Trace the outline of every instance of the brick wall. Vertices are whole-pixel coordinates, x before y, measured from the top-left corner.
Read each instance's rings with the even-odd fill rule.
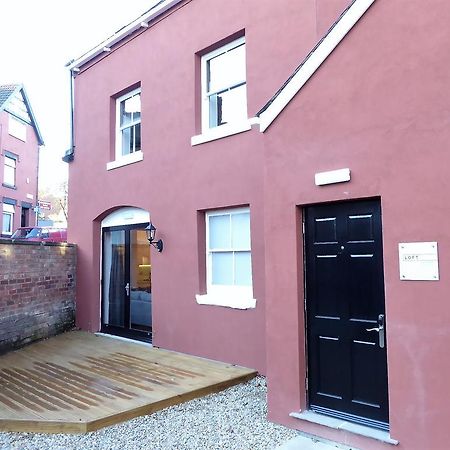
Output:
[[[60,244],[31,242],[19,243],[0,239],[0,354],[12,349],[20,347],[32,341],[52,336],[74,327],[75,305],[76,246],[69,244]]]

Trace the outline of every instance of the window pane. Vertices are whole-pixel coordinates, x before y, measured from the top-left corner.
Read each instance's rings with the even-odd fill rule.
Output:
[[[212,253],[212,284],[219,285],[233,285],[233,254],[230,252],[222,252],[220,253]]]
[[[125,128],[122,132],[122,155],[124,155],[128,154],[132,152],[132,145],[133,145],[131,133],[131,128]]]
[[[229,249],[231,244],[230,231],[230,218],[229,214],[225,214],[227,215],[211,216],[209,218],[209,249]]]
[[[242,45],[222,54],[210,59],[207,64],[208,66],[208,91],[212,92],[224,89],[246,80],[245,67],[245,44]]]
[[[132,97],[132,103],[130,106],[131,111],[133,114],[133,121],[140,121],[141,109],[141,105],[140,94],[138,94]]]
[[[221,104],[223,99],[216,94],[209,96],[209,127],[212,128],[218,126],[222,124],[222,109]]]
[[[134,126],[135,140],[135,151],[140,151],[141,149],[141,126],[142,125],[138,124]]]
[[[247,118],[247,102],[246,85],[242,85],[236,88],[214,95],[210,96],[210,127],[222,125],[228,123],[245,121]]]
[[[12,223],[13,215],[8,213],[3,213],[3,219],[2,232],[5,233],[11,233],[12,231]]]
[[[235,285],[244,286],[251,286],[252,284],[251,256],[251,252],[237,252],[234,254],[235,258]]]
[[[23,141],[26,141],[26,134],[27,132],[26,125],[22,122],[10,115],[9,118],[9,134]]]
[[[103,319],[106,324],[122,327],[126,324],[124,317],[126,297],[124,288],[125,284],[125,231],[123,230],[105,232],[103,244]]]
[[[220,93],[221,100],[221,123],[229,123],[243,121],[247,119],[247,101],[246,85],[243,85],[221,94]]]
[[[16,166],[16,160],[13,158],[6,156],[5,157],[5,165],[15,168]]]
[[[9,185],[11,186],[15,186],[15,168],[8,166],[5,163],[4,170],[4,183]]]
[[[231,215],[232,229],[232,249],[250,249],[251,245],[250,242],[250,212],[235,214]]]
[[[131,123],[132,118],[132,114],[131,111],[129,111],[127,107],[127,102],[131,99],[127,99],[127,100],[121,102],[120,105],[120,127],[125,126]]]

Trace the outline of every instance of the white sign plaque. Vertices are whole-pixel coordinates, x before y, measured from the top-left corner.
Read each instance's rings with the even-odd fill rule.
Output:
[[[350,181],[351,177],[349,168],[340,169],[331,171],[316,173],[315,176],[315,184],[318,186],[344,182]]]
[[[438,254],[437,242],[416,242],[414,243],[399,243],[399,255],[400,277],[401,280],[418,280],[439,281]]]

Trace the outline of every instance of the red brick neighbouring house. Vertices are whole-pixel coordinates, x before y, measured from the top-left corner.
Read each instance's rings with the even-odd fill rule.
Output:
[[[44,143],[28,98],[23,85],[17,84],[11,85],[0,85],[0,139],[1,161],[0,178],[1,182],[0,189],[0,199],[2,203],[1,236],[8,237],[20,226],[31,226],[36,224],[36,216],[33,210],[37,203],[38,185],[39,147]]]
[[[366,449],[380,449],[397,443],[400,449],[447,449],[450,323],[448,271],[450,238],[446,221],[450,217],[447,143],[450,137],[450,66],[448,60],[450,5],[442,0],[433,1],[433,7],[420,0],[306,0],[297,2],[192,0],[164,0],[70,65],[74,81],[74,144],[64,159],[70,163],[69,192],[70,215],[69,240],[78,244],[77,324],[84,329],[150,340],[157,346],[256,368],[268,377],[268,417],[275,422]],[[157,228],[153,247],[149,247],[145,230],[150,222]],[[160,238],[165,246],[160,254],[155,247]]]

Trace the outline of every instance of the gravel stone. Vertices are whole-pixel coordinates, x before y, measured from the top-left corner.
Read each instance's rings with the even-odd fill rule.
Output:
[[[227,390],[165,409],[158,412],[93,432],[81,435],[18,433],[0,433],[0,450],[183,450],[272,450],[281,444],[298,435],[296,431],[268,422],[266,418],[267,411],[266,398],[267,391],[265,378],[259,376],[246,383],[238,385]]]

